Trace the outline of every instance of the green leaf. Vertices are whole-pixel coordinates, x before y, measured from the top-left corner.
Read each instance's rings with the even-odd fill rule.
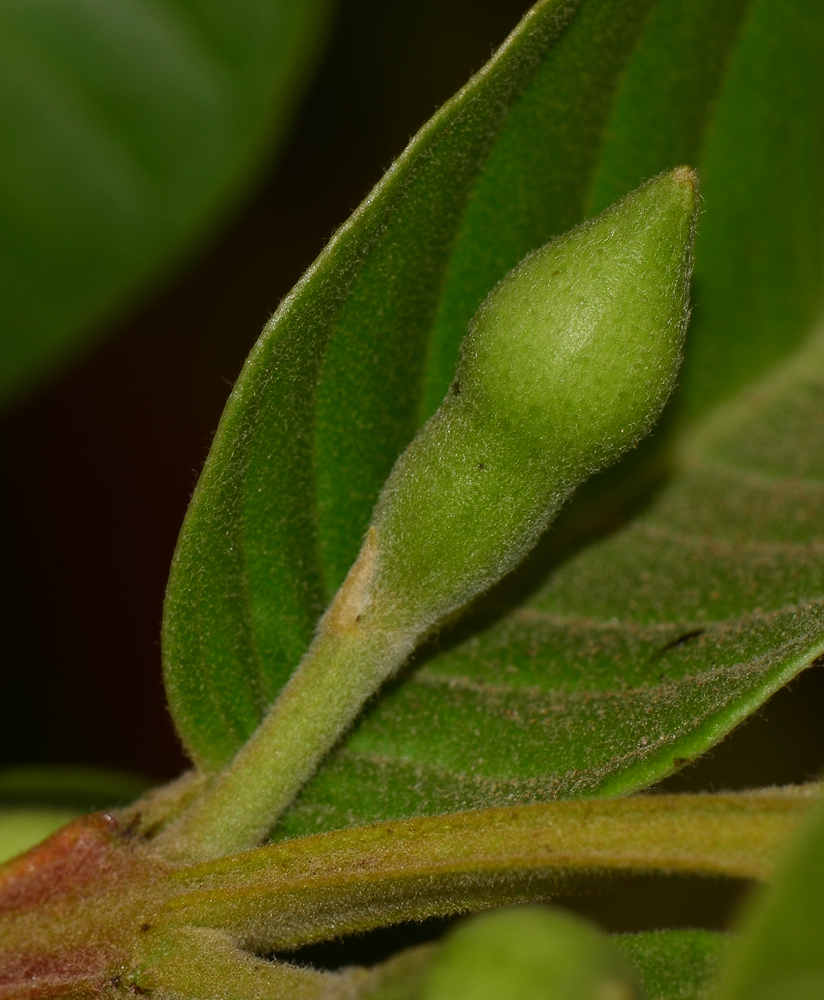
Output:
[[[0,863],[9,859],[34,846],[76,817],[80,811],[67,808],[11,808],[0,806]]]
[[[0,13],[0,299],[3,303],[0,399],[20,392],[79,347],[99,326],[194,245],[236,199],[265,150],[281,142],[325,23],[330,0],[117,0],[1,0]]]
[[[131,773],[105,768],[35,765],[0,769],[0,805],[30,805],[67,807],[78,814],[108,808],[127,805],[147,790],[151,784],[150,779]]]
[[[775,876],[774,885],[753,899],[742,925],[743,939],[734,952],[718,996],[722,1000],[814,1000],[824,995],[824,844],[824,811],[819,807],[794,838]]]
[[[126,805],[145,792],[151,783],[141,776],[112,769],[62,766],[19,766],[0,770],[0,863],[33,846],[77,816],[87,812]]]
[[[716,981],[721,963],[730,945],[730,939],[724,934],[702,930],[671,930],[634,934],[616,935],[613,939],[634,966],[643,984],[646,1000],[707,1000]]]
[[[683,443],[678,472],[624,528],[570,552],[570,523],[558,523],[523,574],[492,595],[470,620],[432,646],[367,712],[360,725],[332,755],[283,820],[281,829],[290,835],[397,816],[578,795],[625,793],[656,781],[703,752],[824,651],[824,566],[821,556],[824,527],[824,461],[820,448],[824,427],[824,333],[819,333],[796,358],[706,420]],[[525,581],[535,586],[528,598],[517,603]]]
[[[824,13],[816,0],[740,2],[545,0],[533,9],[485,69],[429,122],[280,308],[257,345],[230,399],[181,536],[167,595],[163,645],[167,688],[177,727],[199,767],[220,768],[250,735],[307,646],[316,620],[357,553],[379,489],[397,456],[449,386],[466,324],[490,288],[524,255],[651,174],[687,159],[706,166],[706,211],[697,246],[699,300],[680,412],[695,415],[730,394],[805,335],[817,300],[821,258]],[[805,539],[816,529],[816,483],[760,485],[761,462],[743,477],[704,455],[683,472],[635,525],[609,539],[597,537],[627,514],[614,500],[635,497],[662,470],[648,450],[593,486],[549,536],[525,577],[494,606],[494,625],[476,617],[465,628],[485,631],[461,643],[454,634],[401,679],[327,765],[284,823],[292,834],[372,818],[642,786],[713,743],[819,652],[821,589],[814,547],[782,535],[786,521],[768,512],[777,495],[792,517],[809,515]],[[792,301],[778,332],[761,321],[731,325],[730,314],[757,295],[760,302]],[[733,487],[746,499],[753,522],[743,537],[723,502]]]

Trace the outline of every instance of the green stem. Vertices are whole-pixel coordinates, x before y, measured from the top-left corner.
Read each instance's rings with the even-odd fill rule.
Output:
[[[754,879],[768,879],[783,845],[822,796],[820,785],[737,793],[686,795],[645,795],[626,798],[562,801],[481,810],[371,824],[277,843],[176,871],[172,878],[181,889],[166,904],[158,921],[222,929],[262,950],[285,950],[394,923],[540,899],[598,886],[634,874],[664,873]]]
[[[371,535],[338,595],[321,622],[317,635],[300,665],[253,736],[186,812],[157,838],[156,845],[164,856],[185,861],[204,860],[260,844],[325,756],[354,721],[365,702],[411,653],[417,634],[391,626],[371,607],[375,560],[375,542]]]

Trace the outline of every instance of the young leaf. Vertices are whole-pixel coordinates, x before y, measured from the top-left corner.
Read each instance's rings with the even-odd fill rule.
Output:
[[[706,358],[686,380],[684,400],[696,412],[745,381],[803,333],[814,305],[807,274],[818,274],[820,252],[824,11],[812,0],[753,0],[749,3],[546,0],[535,7],[488,66],[426,126],[282,306],[252,354],[230,401],[182,533],[169,585],[164,630],[165,677],[175,721],[196,763],[207,769],[223,766],[253,731],[307,646],[316,619],[354,560],[378,492],[395,459],[447,389],[467,322],[494,283],[528,252],[649,174],[696,156],[713,167],[706,219],[718,208],[718,221],[699,239],[698,254],[751,262],[732,274],[722,268],[717,289],[702,303],[695,343],[723,343],[735,304],[756,293],[795,301],[778,343],[759,320],[721,357],[711,355],[712,387],[704,399]],[[293,831],[375,815],[374,782],[393,778],[384,815],[604,787],[611,773],[622,773],[616,788],[640,784],[710,744],[814,655],[818,625],[814,603],[778,627],[776,642],[746,624],[763,595],[734,592],[720,620],[708,611],[712,596],[690,590],[692,606],[678,606],[672,577],[667,607],[639,595],[640,618],[601,610],[573,583],[560,612],[537,605],[499,625],[486,660],[466,671],[457,662],[398,687],[394,697],[332,763],[308,797],[309,813],[290,821]],[[613,560],[616,578],[589,570],[613,598],[633,602],[627,567],[639,580],[667,554],[659,544],[648,563]],[[725,641],[715,674],[675,688],[694,650],[710,651],[716,638]],[[537,724],[567,708],[568,696],[580,702],[578,740]],[[652,700],[661,709],[672,691],[691,692],[641,730],[653,676],[664,694]],[[640,708],[594,745],[593,729],[620,701]],[[562,616],[603,623],[577,645]],[[792,258],[781,249],[799,228],[813,234]],[[496,657],[522,672],[511,686],[495,667]],[[530,653],[517,665],[502,648],[510,639]],[[690,567],[694,550],[677,550],[669,566]],[[580,656],[599,680],[577,682]],[[645,769],[659,736],[668,755]],[[551,677],[565,656],[570,669],[559,688]],[[570,781],[546,778],[548,744],[558,773]],[[626,679],[612,680],[613,655],[622,656]],[[436,719],[429,750],[420,719]],[[561,642],[557,659],[545,658],[550,637]],[[698,636],[706,620],[730,625]],[[722,709],[730,688],[737,705],[726,716]],[[813,588],[780,601],[815,599]],[[774,612],[779,580],[767,587]],[[437,713],[455,705],[447,726]],[[742,207],[737,189],[755,194]],[[389,731],[402,716],[407,722],[394,736]],[[524,690],[548,695],[540,705]],[[664,670],[649,668],[660,652]],[[765,270],[763,258],[782,264]]]
[[[265,149],[281,141],[314,54],[330,8],[329,0],[235,0],[227,5],[206,0],[107,0],[102,4],[67,0],[3,0],[0,33],[0,243],[3,326],[0,399],[19,392],[87,339],[95,328],[184,253],[236,196]]]
[[[579,178],[595,154],[593,141],[608,116],[612,93],[642,23],[649,1],[585,3],[575,19],[577,0],[542,0],[493,59],[421,132],[286,300],[253,351],[231,397],[187,517],[172,567],[164,619],[164,662],[167,691],[178,730],[195,761],[204,768],[221,767],[249,737],[306,648],[318,616],[353,562],[382,482],[420,422],[421,383],[443,283],[462,222],[496,153],[510,159],[514,149],[546,150],[561,142],[559,158],[539,156],[549,220],[535,239],[519,240],[471,305],[454,348],[463,337],[468,320],[491,287],[528,252],[581,218]],[[553,170],[561,160],[570,165],[558,190]],[[571,102],[548,98],[559,89]]]

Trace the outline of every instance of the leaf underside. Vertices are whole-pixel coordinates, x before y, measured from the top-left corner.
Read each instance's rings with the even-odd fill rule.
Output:
[[[292,835],[376,819],[584,794],[611,794],[644,786],[704,751],[824,650],[824,581],[820,567],[824,488],[819,472],[822,368],[817,347],[748,397],[744,388],[800,342],[812,324],[820,293],[824,90],[824,12],[814,0],[567,2],[540,2],[486,68],[427,125],[286,300],[256,346],[232,395],[181,535],[168,590],[164,631],[166,684],[175,721],[194,760],[205,770],[222,766],[250,734],[301,656],[317,619],[357,552],[375,498],[393,462],[449,385],[466,324],[485,294],[523,255],[657,172],[684,161],[700,165],[705,203],[697,248],[696,307],[680,394],[653,442],[582,490],[524,568],[430,646],[375,702],[283,820],[280,833]]]
[[[504,604],[509,590],[504,586],[475,617],[480,630],[451,644],[447,633],[373,706],[284,818],[282,830],[291,834],[384,818],[511,802],[633,791],[670,773],[700,754],[824,651],[824,342],[820,334],[801,355],[719,412],[684,441],[679,469],[627,525],[568,554],[560,525],[533,560],[544,578],[527,599],[514,606]]]
[[[0,15],[0,299],[4,305],[0,399],[6,401],[56,365],[193,244],[237,196],[263,151],[282,139],[325,21],[329,0],[235,0],[230,5],[201,0],[1,0]]]

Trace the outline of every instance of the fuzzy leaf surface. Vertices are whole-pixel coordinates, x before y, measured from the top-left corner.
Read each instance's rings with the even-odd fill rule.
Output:
[[[302,793],[280,826],[290,834],[404,815],[580,795],[627,793],[668,775],[712,745],[824,651],[824,489],[821,441],[824,437],[824,338],[819,332],[794,359],[706,419],[682,444],[677,471],[622,528],[575,547],[572,520],[560,521],[523,571],[491,595],[470,619],[427,650],[383,696],[370,705],[363,719]]]
[[[376,497],[391,465],[449,386],[466,324],[490,288],[523,256],[659,171],[686,161],[706,168],[706,210],[697,245],[697,303],[681,397],[666,426],[676,432],[688,416],[707,413],[796,345],[811,326],[820,291],[824,142],[824,11],[812,0],[711,3],[680,0],[545,0],[534,8],[488,65],[427,124],[282,305],[248,360],[230,399],[181,535],[167,595],[164,634],[166,684],[176,724],[193,759],[204,769],[220,768],[249,736],[302,655],[317,619],[355,557]],[[709,746],[818,654],[820,581],[815,550],[817,484],[790,475],[766,495],[750,483],[764,474],[762,459],[752,462],[750,480],[707,456],[691,459],[637,520],[609,538],[603,532],[629,516],[616,500],[638,495],[660,471],[660,451],[643,450],[575,502],[532,560],[528,585],[519,582],[488,614],[426,654],[367,715],[284,821],[284,832],[301,833],[376,818],[641,787]],[[810,515],[801,535],[785,538],[787,520],[773,509],[779,495],[790,516]],[[723,505],[731,479],[748,504],[746,517]],[[789,300],[779,328],[765,320]]]
[[[78,347],[106,319],[190,248],[236,197],[264,150],[282,139],[327,17],[328,0],[139,0],[1,0],[0,13],[0,297],[3,303],[0,399],[17,394]]]

